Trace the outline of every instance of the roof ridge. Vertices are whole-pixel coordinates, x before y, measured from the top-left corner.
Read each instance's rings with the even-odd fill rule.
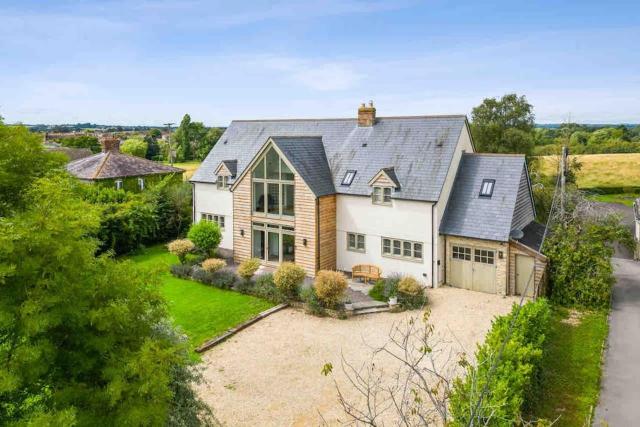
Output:
[[[104,167],[108,158],[110,157],[111,151],[107,151],[100,165],[97,169],[92,178],[93,179],[97,179],[99,175]]]
[[[308,121],[357,121],[357,117],[347,118],[344,117],[340,118],[290,118],[268,119],[235,119],[230,122],[284,122],[293,121],[297,122]],[[444,118],[466,118],[466,114],[452,114],[446,115],[416,115],[394,116],[382,116],[376,117],[376,120],[385,119],[385,120],[394,119],[416,119],[420,118],[424,119],[435,118],[433,119]]]
[[[526,156],[527,155],[516,153],[464,153],[465,156],[474,156],[495,157],[514,157],[525,158]]]

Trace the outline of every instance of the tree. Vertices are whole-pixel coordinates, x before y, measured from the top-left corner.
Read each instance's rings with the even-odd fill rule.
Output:
[[[0,216],[6,216],[14,210],[23,207],[27,201],[26,193],[31,184],[38,178],[43,176],[51,170],[62,167],[66,161],[65,156],[59,153],[52,153],[45,150],[40,137],[36,134],[32,133],[24,126],[7,126],[0,123]]]
[[[202,122],[192,122],[189,114],[185,114],[180,125],[172,137],[177,153],[178,160],[185,161],[197,159],[200,160],[204,159],[210,150],[219,138],[222,132],[219,128],[207,129]]]
[[[222,238],[220,228],[216,222],[204,220],[191,225],[187,236],[196,246],[200,251],[209,256],[213,256]]]
[[[195,158],[201,161],[205,159],[208,154],[215,145],[224,131],[224,129],[215,127],[216,128],[211,128],[207,131],[206,135],[198,145],[196,148]]]
[[[528,103],[525,96],[519,97],[515,94],[506,94],[501,99],[491,98],[484,99],[483,103],[473,109],[471,131],[478,151],[485,152],[512,153],[519,153],[530,155],[533,148],[533,132],[535,123],[532,105]]]
[[[82,148],[86,148],[90,149],[93,153],[97,153],[101,151],[101,146],[99,142],[97,137],[90,135],[81,135],[77,136],[71,136],[62,138],[59,142],[63,146],[67,147]]]
[[[169,323],[164,300],[160,294],[156,277],[128,262],[118,262],[108,257],[94,257],[98,242],[86,236],[96,232],[100,211],[81,198],[78,181],[63,174],[37,180],[27,192],[28,205],[12,217],[0,220],[0,367],[0,424],[71,425],[141,425],[182,424],[195,421],[205,408],[189,388],[193,379],[186,347]]]
[[[147,143],[147,151],[145,157],[150,160],[160,160],[159,158],[161,155],[160,147],[157,140],[161,137],[161,133],[159,129],[154,128],[148,131],[143,140]]]
[[[173,135],[174,146],[176,147],[177,159],[183,161],[190,160],[193,158],[192,151],[193,140],[194,136],[192,133],[191,119],[189,114],[185,114],[181,122],[179,127]]]
[[[588,141],[590,135],[589,132],[583,131],[576,131],[571,134],[570,140],[570,144],[573,145],[586,145]]]
[[[124,153],[143,158],[147,155],[148,145],[144,140],[137,138],[129,138],[122,143],[120,150]]]

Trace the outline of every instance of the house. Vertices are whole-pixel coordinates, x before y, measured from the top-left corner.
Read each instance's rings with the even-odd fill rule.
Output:
[[[184,170],[139,157],[126,154],[120,152],[120,140],[111,136],[104,136],[100,141],[102,148],[102,152],[87,157],[72,161],[67,164],[67,171],[74,175],[84,182],[97,184],[118,189],[123,189],[129,191],[142,191],[151,184],[159,181],[169,175],[173,175],[175,179],[181,181]]]
[[[544,277],[546,257],[539,252],[543,228],[534,221],[535,211],[525,158],[519,155],[476,154],[465,115],[400,117],[376,117],[376,108],[371,104],[359,106],[357,117],[344,119],[248,120],[233,121],[192,177],[194,221],[207,220],[216,221],[222,229],[221,249],[238,262],[254,256],[270,266],[290,260],[304,267],[310,277],[323,268],[349,272],[355,264],[373,264],[379,266],[385,275],[396,273],[409,274],[434,287],[444,284],[498,294],[532,293],[539,289]],[[535,284],[526,287],[530,277],[535,278]]]
[[[634,238],[635,242],[634,255],[634,259],[640,260],[640,198],[635,200],[633,205],[634,217]]]

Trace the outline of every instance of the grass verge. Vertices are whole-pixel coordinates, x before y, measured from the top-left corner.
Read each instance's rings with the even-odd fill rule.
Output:
[[[618,194],[591,194],[586,197],[590,200],[607,203],[612,203],[621,204],[632,208],[634,200],[640,197],[640,193],[620,193]]]
[[[603,311],[577,311],[555,306],[553,310],[550,331],[546,338],[541,379],[540,395],[532,405],[530,416],[554,420],[560,416],[555,426],[574,426],[585,425],[598,401],[600,387],[601,367],[601,350],[608,331],[607,313]]]
[[[158,269],[162,282],[161,291],[167,301],[170,313],[176,325],[180,326],[189,337],[191,348],[195,348],[208,339],[216,336],[230,328],[253,317],[259,313],[273,306],[270,302],[255,297],[204,285],[194,281],[176,278],[168,272],[169,266],[178,262],[177,257],[169,253],[163,245],[157,245],[146,249],[128,258],[143,268]]]

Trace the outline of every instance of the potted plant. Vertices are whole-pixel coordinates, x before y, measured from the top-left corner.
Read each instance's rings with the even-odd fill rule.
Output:
[[[398,304],[398,301],[397,292],[394,288],[389,294],[388,303],[390,306],[394,306]]]

